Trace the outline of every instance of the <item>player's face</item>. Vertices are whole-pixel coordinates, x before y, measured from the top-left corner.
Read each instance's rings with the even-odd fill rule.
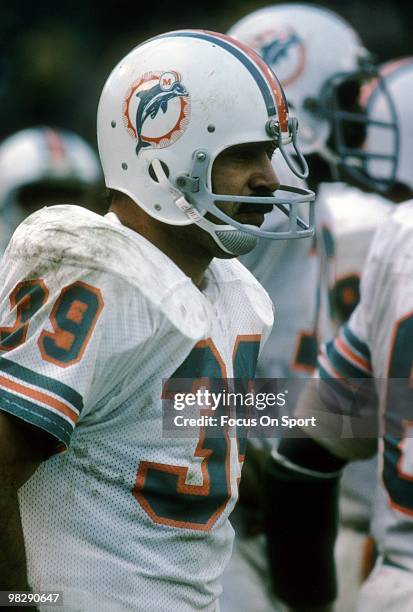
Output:
[[[216,158],[212,171],[212,186],[213,192],[221,195],[250,196],[272,196],[274,191],[279,188],[279,182],[271,163],[273,148],[270,142],[235,146],[225,150]],[[158,235],[155,244],[164,243],[160,248],[172,258],[193,279],[199,277],[199,269],[203,273],[211,258],[230,258],[234,256],[223,251],[208,233],[195,224],[182,227],[171,226],[157,221]],[[261,226],[264,220],[264,215],[272,210],[272,205],[232,203],[221,203],[217,202],[217,206],[230,216],[241,223],[250,225]],[[208,213],[207,217],[215,223],[221,225],[225,223]],[[155,222],[151,219],[149,223],[153,226]],[[158,240],[161,233],[163,237],[162,241]]]
[[[225,195],[262,196],[272,196],[279,186],[279,182],[271,163],[271,159],[274,149],[271,143],[253,143],[238,145],[225,150],[217,157],[212,170],[212,188],[214,193]],[[273,207],[260,204],[218,203],[218,207],[231,217],[240,222],[246,224],[261,226],[264,220],[264,214],[271,211]],[[215,219],[213,220],[218,223],[223,223]]]

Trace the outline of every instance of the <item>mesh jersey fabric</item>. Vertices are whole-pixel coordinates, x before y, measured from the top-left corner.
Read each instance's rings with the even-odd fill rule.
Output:
[[[373,534],[378,543],[381,554],[395,563],[413,569],[412,538],[413,505],[412,501],[413,457],[411,414],[411,390],[409,386],[412,365],[413,315],[413,200],[399,206],[376,233],[368,258],[361,285],[361,300],[348,323],[342,329],[337,339],[328,345],[320,358],[320,374],[325,377],[336,376],[369,378],[373,377],[378,380],[379,405],[380,413],[384,415],[384,435],[380,440],[380,482],[383,493],[374,507]]]
[[[200,438],[163,438],[161,405],[162,381],[170,378],[179,367],[194,368],[194,377],[207,376],[211,367],[232,378],[235,349],[244,343],[253,346],[237,364],[237,375],[250,375],[272,323],[272,305],[266,293],[239,262],[214,260],[205,274],[205,287],[201,293],[171,260],[141,236],[117,223],[109,214],[105,219],[77,206],[57,206],[42,210],[29,217],[16,231],[3,259],[0,312],[3,355],[0,359],[0,404],[2,409],[46,430],[56,438],[56,453],[40,467],[19,492],[30,585],[35,590],[63,590],[66,610],[137,610],[143,612],[214,610],[220,590],[218,579],[230,555],[233,533],[228,517],[236,501],[241,467],[236,437],[227,436],[204,454],[196,452],[209,440],[200,427]]]

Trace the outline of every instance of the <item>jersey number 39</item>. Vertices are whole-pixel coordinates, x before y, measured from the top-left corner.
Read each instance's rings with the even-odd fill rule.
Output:
[[[103,306],[103,299],[98,289],[80,280],[63,288],[55,302],[49,317],[52,331],[43,329],[40,334],[37,343],[42,359],[61,367],[68,367],[81,359]],[[8,327],[0,327],[0,351],[9,351],[17,348],[25,342],[31,320],[48,300],[49,290],[42,279],[23,281],[17,284],[9,297],[11,311],[16,308],[16,318],[14,324]]]

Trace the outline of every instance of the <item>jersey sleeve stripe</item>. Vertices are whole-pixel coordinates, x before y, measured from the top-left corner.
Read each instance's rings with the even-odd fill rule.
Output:
[[[367,372],[352,361],[351,361],[345,353],[341,353],[337,346],[337,340],[327,343],[325,352],[326,358],[331,365],[339,374],[339,376],[346,378],[371,378],[370,372]]]
[[[332,366],[327,357],[325,352],[325,348],[326,347],[322,346],[318,357],[317,364],[320,377],[324,379],[336,378],[340,378],[341,374],[336,370]]]
[[[339,336],[335,341],[334,346],[337,352],[344,358],[351,363],[357,368],[361,369],[367,375],[371,374],[371,366],[368,360],[363,358],[358,354],[353,351],[351,346],[348,345],[343,337]]]
[[[46,431],[56,438],[68,448],[73,430],[73,426],[66,420],[62,418],[57,414],[47,409],[24,398],[10,393],[3,389],[0,389],[0,409]]]
[[[325,353],[322,349],[318,359],[318,372],[321,379],[328,381],[334,381],[334,388],[331,390],[335,393],[338,392],[340,396],[350,398],[354,396],[353,386],[350,381],[346,380],[338,371],[333,368],[326,357]],[[327,385],[320,385],[320,394],[323,400],[327,404],[334,404],[334,402],[330,402],[329,396],[331,391]]]
[[[0,357],[0,371],[22,382],[27,383],[42,390],[53,394],[66,401],[79,414],[83,407],[83,400],[81,395],[74,389],[62,382],[39,373],[3,357]]]
[[[374,380],[370,377],[343,377],[342,373],[333,367],[326,355],[323,346],[318,359],[318,369],[319,377],[325,382],[320,384],[319,389],[319,393],[323,403],[327,406],[334,412],[341,412],[341,414],[352,414],[362,406],[367,405],[375,393]],[[346,401],[343,404],[341,400]]]
[[[6,389],[10,392],[22,395],[47,406],[67,417],[74,426],[79,416],[78,412],[73,410],[66,404],[50,395],[32,388],[0,375],[0,388]]]
[[[357,354],[362,358],[363,358],[370,364],[371,359],[371,355],[368,346],[357,337],[351,330],[348,324],[345,324],[342,329],[342,334],[345,339],[348,346],[351,347],[353,353]]]

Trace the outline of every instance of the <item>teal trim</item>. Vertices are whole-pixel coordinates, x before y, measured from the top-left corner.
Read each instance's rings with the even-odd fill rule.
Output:
[[[348,324],[345,324],[342,329],[343,329],[343,333],[345,338],[352,348],[368,361],[372,360],[371,359],[371,354],[368,346],[357,337],[354,334],[349,328]]]
[[[68,402],[80,412],[83,408],[83,401],[82,397],[77,391],[60,381],[38,373],[26,367],[20,365],[1,356],[0,361],[0,371],[4,372],[16,378],[45,390],[51,392],[60,397]]]
[[[332,341],[326,345],[326,353],[328,360],[334,369],[338,371],[343,377],[350,378],[372,378],[372,374],[366,372],[360,368],[356,366],[347,359],[341,355],[334,345],[336,344]]]
[[[40,428],[55,437],[67,447],[69,446],[70,438],[74,428],[69,422],[53,412],[27,399],[22,398],[6,391],[0,388],[0,410],[6,412],[15,416],[36,427]]]

